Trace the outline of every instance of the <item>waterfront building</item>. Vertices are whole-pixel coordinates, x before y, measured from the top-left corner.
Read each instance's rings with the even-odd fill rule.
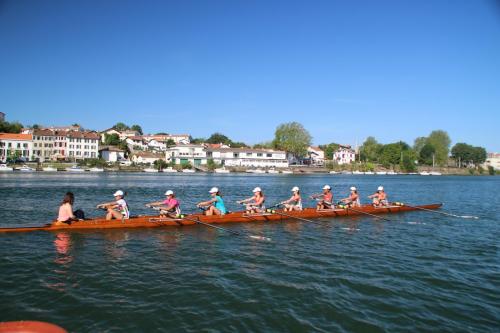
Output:
[[[324,165],[325,155],[323,150],[318,147],[314,146],[310,146],[307,150],[308,155],[309,159],[309,164],[313,165],[320,166]]]
[[[106,135],[110,135],[115,134],[119,136],[120,138],[121,132],[113,128],[110,128],[100,132],[99,135],[100,133],[101,142],[105,142],[105,139]]]
[[[349,164],[355,162],[355,152],[351,147],[350,145],[340,145],[338,149],[333,153],[333,161],[338,164]]]
[[[101,158],[107,162],[116,162],[120,161],[125,160],[125,151],[115,146],[104,146],[99,148],[99,157]]]
[[[67,132],[58,130],[42,129],[32,129],[33,145],[33,154],[41,163],[47,160],[51,160],[64,159],[66,156],[66,145],[67,143],[66,138]]]
[[[236,148],[206,148],[206,159],[213,159],[215,162],[225,166],[244,167],[262,167],[285,168],[289,166],[286,152],[282,151],[277,151],[269,149]]]
[[[136,163],[145,164],[152,164],[157,160],[165,160],[165,155],[163,154],[159,154],[151,152],[137,152],[131,157],[132,162]]]
[[[129,147],[131,147],[131,150],[146,150],[148,149],[148,145],[146,141],[144,140],[143,136],[133,136],[126,138],[126,142]]]
[[[487,156],[487,158],[484,164],[483,163],[483,167],[487,168],[490,166],[491,166],[496,170],[500,170],[500,153],[488,153]]]
[[[98,147],[99,141],[101,137],[98,132],[90,132],[72,131],[67,133],[66,137],[67,155],[68,158],[74,160],[89,158],[98,158]]]
[[[33,138],[31,134],[0,133],[0,159],[3,163],[9,158],[19,158],[21,157],[26,160],[33,160]]]
[[[188,134],[157,134],[153,135],[144,135],[144,140],[145,138],[148,142],[152,140],[156,140],[156,142],[161,142],[165,144],[166,144],[167,141],[171,140],[176,144],[189,144],[190,142],[190,135]]]
[[[207,156],[204,145],[188,144],[180,144],[166,149],[166,160],[170,162],[174,162],[176,164],[185,164],[189,162],[192,165],[196,166],[201,165],[205,165],[207,162]]]

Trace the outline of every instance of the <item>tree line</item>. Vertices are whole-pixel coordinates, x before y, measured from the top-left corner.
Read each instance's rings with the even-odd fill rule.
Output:
[[[388,144],[381,144],[373,137],[368,137],[360,148],[359,153],[360,161],[376,163],[380,164],[387,168],[399,165],[402,170],[413,171],[416,169],[416,165],[427,165],[446,166],[449,160],[451,139],[446,131],[440,130],[434,130],[426,137],[419,137],[414,140],[413,147],[402,141]],[[456,143],[451,150],[451,156],[459,167],[472,165],[477,166],[485,161],[487,157],[486,150],[482,147],[476,147],[463,143]],[[457,161],[461,161],[460,166]]]

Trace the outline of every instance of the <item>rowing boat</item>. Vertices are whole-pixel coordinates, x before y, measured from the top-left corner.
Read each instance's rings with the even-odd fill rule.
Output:
[[[47,224],[42,226],[30,227],[0,228],[0,232],[19,232],[38,231],[42,230],[49,231],[69,230],[102,229],[145,228],[191,225],[197,224],[196,221],[212,224],[258,222],[290,220],[292,218],[312,219],[315,218],[332,218],[346,216],[353,216],[367,214],[384,214],[397,213],[417,210],[422,208],[434,210],[440,208],[442,203],[417,206],[400,206],[374,207],[371,205],[367,205],[360,207],[356,207],[356,210],[346,209],[339,209],[317,210],[314,208],[306,208],[301,211],[286,212],[286,216],[280,214],[281,210],[272,211],[268,213],[248,214],[244,211],[232,212],[222,216],[206,216],[202,214],[194,214],[188,215],[184,218],[172,218],[148,215],[142,216],[136,216],[123,220],[107,220],[104,218],[95,218],[72,222],[71,225],[59,225]]]

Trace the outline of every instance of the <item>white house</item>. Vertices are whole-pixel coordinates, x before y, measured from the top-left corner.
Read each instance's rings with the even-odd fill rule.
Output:
[[[148,141],[147,144],[148,149],[155,151],[165,151],[167,147],[167,146],[164,142],[160,141],[157,141],[156,139],[152,139]]]
[[[310,160],[310,164],[312,165],[316,165],[320,166],[324,164],[325,156],[324,151],[318,147],[313,146],[309,146],[307,150],[308,155]]]
[[[142,136],[130,136],[132,137],[127,137],[126,140],[125,140],[128,145],[132,147],[132,149],[137,150],[146,150],[148,147],[147,143],[145,141]]]
[[[333,153],[333,161],[337,163],[338,164],[349,164],[353,162],[355,162],[355,152],[351,147],[350,145],[340,145],[338,149]]]
[[[119,136],[120,138],[121,134],[122,133],[113,128],[110,128],[100,132],[101,140],[101,142],[105,142],[105,138],[106,134],[109,135],[115,134]]]
[[[487,158],[484,164],[483,163],[483,167],[488,168],[486,167],[491,166],[496,170],[500,170],[500,153],[488,153],[487,156]]]
[[[207,159],[212,158],[217,163],[227,166],[256,167],[266,167],[285,168],[289,166],[288,160],[285,151],[279,151],[262,149],[242,148],[206,148],[206,155]]]
[[[101,158],[105,160],[107,162],[115,162],[125,160],[125,151],[117,147],[113,146],[104,146],[106,147],[101,147],[99,150],[99,154]]]
[[[148,164],[152,164],[157,160],[164,160],[165,156],[162,154],[156,154],[152,152],[135,152],[131,159],[133,163],[137,163]]]
[[[5,162],[8,157],[22,157],[26,160],[32,160],[34,156],[33,155],[33,138],[31,134],[0,133],[0,160]]]
[[[204,145],[186,144],[179,144],[175,146],[166,149],[166,160],[172,162],[172,161],[176,164],[180,164],[189,163],[194,166],[201,165],[205,165],[207,162],[207,156]]]
[[[98,158],[98,147],[100,136],[97,132],[93,132],[69,131],[66,136],[67,158],[76,160],[78,159],[93,158]]]

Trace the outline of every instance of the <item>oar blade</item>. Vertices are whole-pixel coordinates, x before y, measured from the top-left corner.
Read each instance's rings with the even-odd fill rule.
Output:
[[[263,236],[249,235],[249,238],[258,240],[271,242],[272,241],[271,238],[265,237]]]
[[[461,215],[463,216],[458,216],[465,219],[479,219],[479,217],[475,216],[465,215]]]

